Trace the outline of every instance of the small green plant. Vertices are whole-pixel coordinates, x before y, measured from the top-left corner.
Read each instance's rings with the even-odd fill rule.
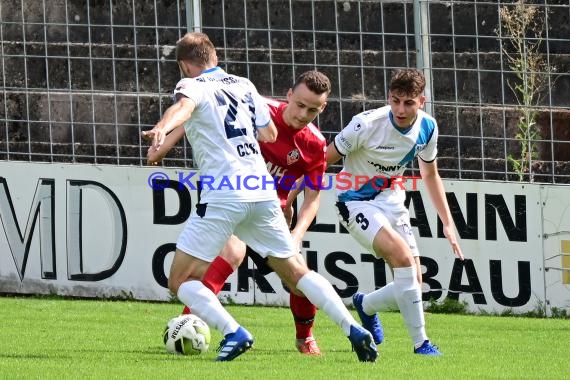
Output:
[[[544,318],[547,316],[546,311],[546,305],[543,301],[537,300],[537,303],[534,309],[526,313],[525,313],[521,315],[527,317],[531,318],[533,317],[536,318]]]
[[[511,308],[507,308],[495,315],[513,317],[541,318],[546,318],[546,306],[544,302],[537,300],[537,303],[533,310],[521,313],[517,313]]]
[[[566,319],[570,318],[570,314],[569,314],[567,309],[562,308],[552,307],[551,310],[551,317],[553,318]]]
[[[465,301],[460,301],[445,297],[440,303],[435,300],[430,300],[425,310],[427,312],[433,313],[448,314],[470,314],[468,310],[468,303]]]
[[[538,157],[538,150],[537,143],[541,138],[539,127],[536,122],[538,113],[538,105],[544,95],[543,91],[548,83],[548,75],[551,70],[540,51],[540,47],[543,41],[544,20],[545,16],[538,6],[526,4],[524,0],[520,0],[515,3],[501,6],[499,12],[502,28],[497,33],[499,37],[507,37],[506,39],[501,38],[501,49],[506,58],[508,66],[517,77],[516,84],[508,80],[508,85],[515,95],[518,103],[517,109],[521,114],[517,126],[517,132],[515,138],[520,147],[520,154],[516,155],[509,153],[507,158],[521,182],[528,173],[529,180],[533,182],[532,169],[532,164]]]

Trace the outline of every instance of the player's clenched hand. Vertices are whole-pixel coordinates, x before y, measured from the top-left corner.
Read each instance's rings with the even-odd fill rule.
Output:
[[[450,244],[452,248],[454,255],[458,258],[463,261],[464,260],[464,256],[462,252],[461,248],[458,242],[457,241],[455,230],[453,226],[444,226],[443,229],[444,236],[446,237]]]

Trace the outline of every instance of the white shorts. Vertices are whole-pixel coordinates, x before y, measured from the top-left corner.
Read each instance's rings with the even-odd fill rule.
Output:
[[[371,201],[350,201],[348,202],[337,202],[336,206],[340,221],[355,239],[361,245],[376,256],[373,247],[373,240],[383,226],[390,225],[404,240],[408,245],[414,258],[419,256],[416,240],[411,229],[409,213],[403,204],[388,204]]]
[[[218,203],[198,204],[191,214],[182,232],[179,236],[176,247],[187,254],[205,261],[210,262],[218,255],[232,234],[234,234],[263,257],[272,256],[282,258],[287,258],[297,254],[292,238],[278,200],[269,201],[225,203]]]

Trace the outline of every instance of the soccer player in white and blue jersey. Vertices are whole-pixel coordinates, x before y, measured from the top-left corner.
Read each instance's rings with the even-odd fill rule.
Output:
[[[391,80],[389,88],[389,105],[360,113],[337,135],[327,149],[327,164],[332,164],[344,157],[344,165],[342,172],[343,184],[347,182],[353,186],[339,186],[337,208],[341,222],[358,242],[376,256],[384,258],[392,269],[394,280],[382,288],[368,294],[354,293],[353,302],[364,325],[372,334],[376,343],[380,344],[383,339],[383,330],[376,313],[398,305],[414,345],[414,353],[437,356],[442,354],[429,340],[426,334],[421,289],[421,269],[418,249],[410,225],[409,213],[404,204],[405,192],[402,186],[402,176],[408,163],[418,157],[421,177],[443,224],[443,231],[457,257],[463,261],[463,254],[457,241],[455,229],[436,162],[438,129],[435,119],[421,110],[425,102],[425,78],[420,71],[413,69],[403,69],[395,73]]]
[[[271,119],[268,106],[248,79],[229,74],[218,67],[215,47],[204,33],[188,33],[177,42],[176,54],[179,67],[186,77],[179,81],[174,92],[176,102],[166,110],[162,118],[152,130],[143,133],[144,137],[153,141],[152,149],[159,150],[165,140],[166,134],[176,128],[183,126],[194,153],[201,177],[211,178],[209,185],[202,188],[201,203],[196,206],[178,239],[168,281],[169,288],[195,314],[224,335],[219,350],[218,361],[232,360],[253,346],[253,336],[233,318],[222,305],[212,290],[202,282],[203,275],[233,233],[263,257],[267,257],[268,263],[291,289],[297,289],[339,325],[349,339],[360,361],[376,361],[377,351],[371,334],[357,323],[329,282],[297,259],[297,251],[278,200],[274,182],[261,155],[258,141],[275,141],[277,130]]]

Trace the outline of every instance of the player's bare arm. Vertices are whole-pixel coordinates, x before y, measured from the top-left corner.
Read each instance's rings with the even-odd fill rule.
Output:
[[[183,128],[176,128],[167,135],[163,144],[159,150],[155,149],[151,144],[147,152],[147,165],[155,165],[161,162],[162,160],[167,154],[184,136],[185,132]]]
[[[453,252],[458,259],[465,260],[460,246],[457,240],[456,232],[444,189],[443,183],[437,169],[437,161],[428,162],[418,159],[419,165],[420,173],[425,186],[443,224],[443,231],[452,248]]]
[[[156,124],[152,130],[142,132],[142,137],[152,141],[152,147],[158,151],[164,143],[167,134],[171,131],[181,126],[191,117],[196,105],[194,101],[186,97],[181,97],[180,99],[166,110],[161,120]]]
[[[334,164],[339,161],[342,157],[342,156],[335,147],[334,142],[332,142],[328,145],[327,150],[327,166]]]
[[[258,141],[267,142],[271,143],[276,141],[278,132],[276,127],[272,120],[266,127],[261,128],[257,128],[257,132],[258,134],[257,139]]]
[[[312,189],[306,186],[305,185],[304,199],[298,213],[297,220],[295,227],[291,232],[294,242],[299,246],[304,235],[317,214],[320,202],[320,189]]]
[[[290,227],[292,222],[293,212],[293,203],[297,197],[303,190],[301,185],[303,181],[302,176],[296,180],[294,187],[289,191],[285,207],[283,208],[283,212],[288,225]]]

